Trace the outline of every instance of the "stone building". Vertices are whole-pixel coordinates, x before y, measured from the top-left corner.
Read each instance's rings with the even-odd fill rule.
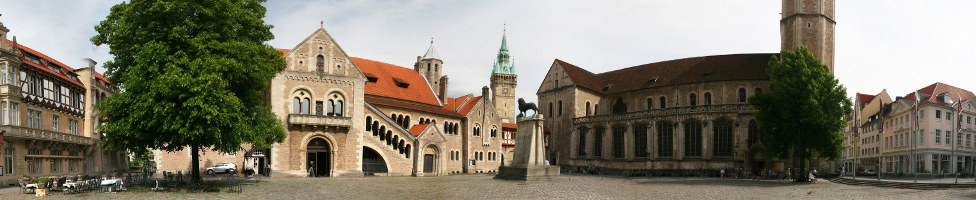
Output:
[[[0,149],[3,153],[2,172],[0,178],[0,185],[16,184],[18,178],[44,176],[70,176],[83,174],[96,175],[103,172],[109,174],[127,169],[127,159],[124,153],[104,151],[96,142],[102,137],[94,128],[96,123],[89,123],[97,114],[92,105],[112,93],[111,84],[103,78],[91,79],[102,75],[82,69],[76,70],[40,52],[18,43],[15,36],[12,41],[7,39],[9,29],[0,22],[0,136]]]
[[[287,133],[285,140],[269,149],[251,148],[245,144],[240,152],[231,155],[213,152],[201,156],[201,163],[242,162],[244,157],[261,151],[260,166],[273,168],[271,175],[281,177],[375,176],[423,176],[462,173],[485,173],[497,171],[502,153],[502,116],[488,96],[489,87],[482,88],[480,97],[471,94],[453,98],[447,97],[448,79],[442,72],[446,67],[434,48],[433,41],[425,54],[418,57],[412,69],[370,59],[350,57],[324,29],[319,28],[292,49],[281,49],[288,67],[272,79],[267,94],[271,109],[282,121]],[[189,153],[182,152],[155,152],[161,170],[189,170]]]
[[[565,170],[594,167],[609,171],[649,171],[656,173],[689,174],[739,168],[756,173],[763,168],[778,170],[786,169],[783,162],[772,158],[763,152],[765,142],[754,116],[757,110],[746,102],[747,98],[767,88],[770,80],[764,71],[773,53],[760,54],[741,54],[695,57],[647,64],[601,73],[593,73],[558,58],[553,62],[537,92],[540,110],[546,117],[546,126],[551,132],[548,151],[550,162],[563,166]],[[834,0],[783,0],[781,24],[782,49],[794,50],[798,45],[807,46],[832,69],[833,52]]]

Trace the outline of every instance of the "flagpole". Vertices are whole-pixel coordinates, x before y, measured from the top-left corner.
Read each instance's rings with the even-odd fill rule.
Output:
[[[919,133],[919,137],[923,134],[919,132],[919,112],[920,104],[919,106],[920,97],[917,90],[916,89],[914,94],[915,98],[914,113],[913,120],[914,118],[914,123],[913,123],[915,131]],[[917,182],[917,174],[919,170],[916,165],[916,169],[913,173],[914,182]],[[916,143],[914,148],[913,149],[913,159],[918,148],[918,144]]]
[[[957,93],[958,100],[957,105],[958,106],[956,115],[954,121],[952,121],[954,127],[955,125],[957,140],[959,139],[961,129],[961,125],[957,122],[961,122],[962,121],[958,119],[961,117],[962,104],[962,100],[961,96],[962,95]],[[953,158],[956,159],[955,152],[956,145],[962,141],[955,141],[957,142],[953,144]],[[955,171],[954,169],[955,175],[955,183],[958,184],[958,179],[959,173],[957,168]],[[954,166],[957,163],[953,163]]]
[[[854,110],[854,135],[855,139],[854,146],[855,151],[854,155],[853,164],[854,168],[853,169],[854,173],[852,179],[856,180],[857,173],[858,167],[858,155],[862,152],[859,148],[860,138],[859,132],[860,132],[860,109],[861,100],[860,99],[860,93],[856,93],[857,97],[856,96],[857,101]]]
[[[879,101],[879,111],[878,111],[880,127],[881,127],[879,134],[879,135],[883,136],[884,133],[886,128],[884,121],[883,103],[883,99],[878,99]],[[881,180],[881,176],[883,172],[882,163],[884,147],[884,142],[880,142],[879,145],[880,146],[878,154],[879,154],[878,160],[877,171],[878,180],[880,181]]]

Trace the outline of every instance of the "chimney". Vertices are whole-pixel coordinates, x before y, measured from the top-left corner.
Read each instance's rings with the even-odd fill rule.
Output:
[[[483,86],[482,91],[482,98],[489,98],[489,87],[485,86]]]
[[[445,75],[446,76],[441,76],[439,86],[439,97],[441,98],[441,102],[442,102],[446,103],[447,99],[448,84],[449,78]]]
[[[97,63],[97,62],[90,58],[85,58],[84,61],[88,63],[89,78],[90,86],[94,86],[96,82],[94,81],[96,80],[95,73],[95,67]]]

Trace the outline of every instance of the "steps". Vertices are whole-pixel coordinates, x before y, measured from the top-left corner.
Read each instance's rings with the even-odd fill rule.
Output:
[[[872,180],[858,179],[856,180],[848,178],[833,178],[828,180],[835,183],[859,186],[867,186],[882,187],[906,189],[925,190],[933,190],[956,189],[967,189],[976,188],[976,184],[970,183],[961,184],[943,183],[924,183],[904,182],[884,181]]]

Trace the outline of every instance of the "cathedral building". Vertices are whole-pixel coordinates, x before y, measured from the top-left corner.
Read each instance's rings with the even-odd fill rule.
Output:
[[[764,137],[754,117],[757,110],[746,102],[747,97],[760,93],[767,88],[770,82],[765,70],[773,53],[701,56],[651,63],[596,74],[559,58],[554,60],[537,92],[540,110],[546,117],[545,126],[550,130],[548,154],[549,162],[562,166],[565,171],[596,167],[605,172],[637,172],[657,174],[685,175],[716,172],[722,169],[740,168],[757,173],[762,169],[785,170],[785,163],[764,153]],[[781,49],[793,50],[800,45],[806,46],[833,70],[834,0],[782,0]]]
[[[497,171],[503,158],[503,119],[512,120],[515,81],[504,40],[499,60],[507,71],[500,71],[498,76],[509,77],[498,83],[492,82],[492,89],[502,90],[501,96],[490,96],[488,87],[483,87],[478,95],[470,94],[457,97],[448,97],[448,78],[443,73],[445,63],[435,49],[433,41],[424,56],[418,56],[412,69],[372,59],[350,57],[324,28],[319,28],[292,49],[280,49],[287,63],[287,68],[272,79],[267,93],[269,106],[282,122],[287,135],[283,143],[275,144],[269,150],[244,145],[239,153],[227,154],[209,152],[200,157],[203,166],[224,162],[240,163],[250,156],[258,172],[263,174],[268,166],[276,177],[388,176],[430,176],[466,173],[491,173]],[[165,152],[155,151],[161,170],[189,170],[187,152]],[[498,104],[509,108],[497,108]]]

